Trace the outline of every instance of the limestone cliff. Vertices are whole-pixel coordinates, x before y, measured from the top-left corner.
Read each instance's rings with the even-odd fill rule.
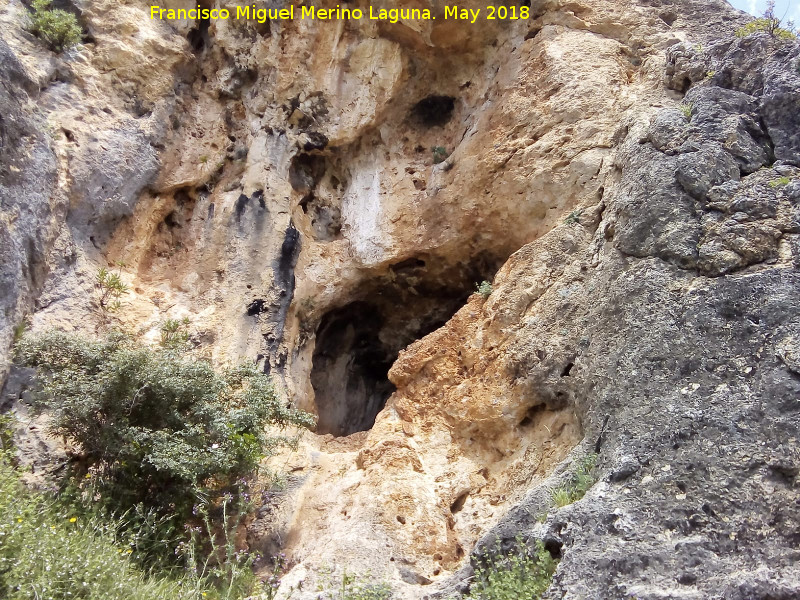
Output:
[[[800,390],[800,120],[799,44],[757,35],[738,40],[732,33],[746,18],[721,0],[533,0],[528,20],[469,24],[446,21],[158,21],[143,1],[71,0],[86,33],[83,45],[57,57],[24,30],[25,6],[17,0],[0,0],[0,203],[0,352],[4,374],[16,325],[100,331],[109,324],[97,307],[93,276],[99,266],[116,265],[132,289],[117,319],[148,340],[165,318],[189,317],[197,353],[217,361],[251,358],[284,382],[290,401],[318,415],[317,432],[305,436],[299,452],[279,459],[290,474],[286,491],[266,494],[248,535],[249,547],[268,555],[281,549],[292,559],[283,589],[305,582],[294,598],[313,598],[318,573],[325,565],[374,574],[390,581],[400,598],[442,597],[465,588],[475,548],[520,535],[541,539],[561,561],[548,598],[794,598],[800,594],[795,558],[798,529],[798,401]],[[597,452],[600,480],[581,501],[561,509],[551,507],[550,492],[588,452]],[[442,17],[443,2],[420,0],[411,3]],[[492,281],[491,294],[473,293],[481,280]]]

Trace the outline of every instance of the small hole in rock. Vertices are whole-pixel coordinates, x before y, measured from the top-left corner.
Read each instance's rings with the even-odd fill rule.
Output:
[[[566,377],[570,376],[570,373],[573,367],[574,367],[574,363],[571,362],[566,365],[562,371],[561,376],[562,377]]]
[[[549,553],[553,559],[560,559],[562,556],[562,548],[563,544],[559,541],[554,538],[549,538],[544,540],[544,547]]]
[[[400,523],[404,525],[406,524],[406,519],[405,517],[401,515],[397,515],[396,518],[396,520]]]
[[[659,16],[667,25],[671,27],[675,22],[678,18],[678,14],[673,11],[665,11],[661,13],[660,12]]]
[[[458,497],[451,505],[450,510],[453,515],[461,511],[464,507],[466,501],[468,497],[468,492],[465,492],[458,496]]]
[[[525,35],[524,40],[527,40],[534,39],[538,34],[541,30],[541,28],[533,28]]]

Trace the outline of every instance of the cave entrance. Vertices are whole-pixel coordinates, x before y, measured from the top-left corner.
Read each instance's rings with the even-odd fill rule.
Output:
[[[472,261],[472,265],[430,269],[430,260],[412,259],[395,265],[387,275],[364,285],[349,304],[331,310],[322,317],[316,332],[316,343],[312,358],[311,382],[314,389],[318,418],[317,433],[344,436],[370,429],[396,387],[388,379],[388,372],[400,352],[410,344],[444,325],[465,303],[478,281],[491,278],[499,265],[496,261],[485,259]]]
[[[312,382],[315,392],[318,415],[317,433],[342,436],[370,429],[374,423],[376,417],[395,388],[388,379],[388,371],[397,356],[392,347],[381,341],[379,332],[385,327],[385,321],[377,308],[365,302],[355,302],[342,308],[328,313],[322,321],[317,333],[317,343],[313,357]]]

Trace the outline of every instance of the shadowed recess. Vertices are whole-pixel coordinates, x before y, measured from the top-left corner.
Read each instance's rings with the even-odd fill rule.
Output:
[[[463,306],[471,293],[475,291],[475,282],[490,277],[497,267],[496,261],[485,259],[454,267],[438,265],[428,257],[417,257],[395,264],[388,275],[366,284],[349,304],[332,309],[323,316],[317,328],[311,378],[318,416],[317,433],[344,436],[369,429],[395,389],[388,379],[388,372],[400,352],[410,344],[441,327]]]

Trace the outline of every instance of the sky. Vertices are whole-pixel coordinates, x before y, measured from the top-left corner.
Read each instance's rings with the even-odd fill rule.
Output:
[[[800,25],[800,0],[776,0],[776,5],[775,12],[776,16],[781,17],[785,14],[787,19],[794,19],[796,25]],[[766,6],[766,0],[728,0],[735,7],[759,16]]]

